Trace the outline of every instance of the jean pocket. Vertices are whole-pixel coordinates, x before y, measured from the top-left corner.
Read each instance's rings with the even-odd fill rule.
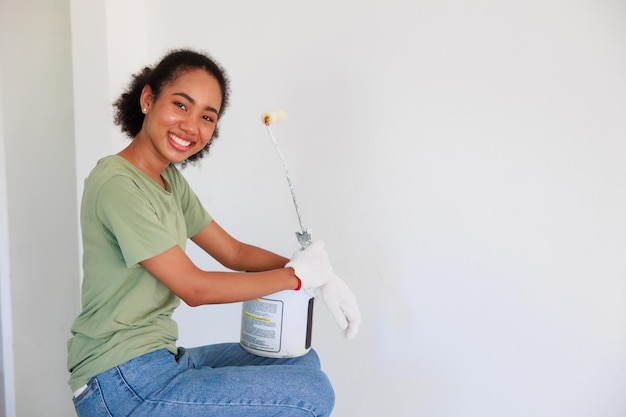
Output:
[[[92,378],[87,385],[87,388],[77,397],[73,399],[74,406],[77,413],[78,417],[112,417],[112,415],[107,407],[101,392],[97,378]]]

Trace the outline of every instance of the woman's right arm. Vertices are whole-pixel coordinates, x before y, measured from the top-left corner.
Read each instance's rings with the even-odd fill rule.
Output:
[[[139,263],[165,285],[175,294],[190,306],[227,303],[243,301],[266,295],[283,290],[295,289],[299,282],[292,268],[281,268],[260,272],[212,272],[204,271],[197,267],[179,246],[175,246],[160,254]]]

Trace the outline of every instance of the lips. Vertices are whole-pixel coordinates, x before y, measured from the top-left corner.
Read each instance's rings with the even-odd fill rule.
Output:
[[[168,135],[173,144],[177,145],[178,148],[188,148],[193,143],[190,141],[182,138],[171,133],[168,134]]]

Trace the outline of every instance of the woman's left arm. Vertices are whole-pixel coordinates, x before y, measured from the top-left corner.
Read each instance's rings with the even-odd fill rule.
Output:
[[[205,228],[195,235],[190,239],[221,264],[230,269],[236,271],[259,272],[282,268],[289,262],[289,259],[261,248],[241,242],[231,236],[213,220]]]

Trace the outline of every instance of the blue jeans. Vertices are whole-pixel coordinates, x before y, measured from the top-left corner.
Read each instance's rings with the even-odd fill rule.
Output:
[[[277,359],[260,357],[246,352],[237,343],[227,343],[187,349],[180,348],[177,356],[166,350],[160,350],[143,355],[102,373],[91,379],[86,390],[73,400],[79,417],[121,416],[172,417],[218,416],[241,417],[299,416],[316,417],[329,416],[334,405],[334,391],[326,375],[321,371],[318,356],[313,350],[301,357],[288,359]]]

